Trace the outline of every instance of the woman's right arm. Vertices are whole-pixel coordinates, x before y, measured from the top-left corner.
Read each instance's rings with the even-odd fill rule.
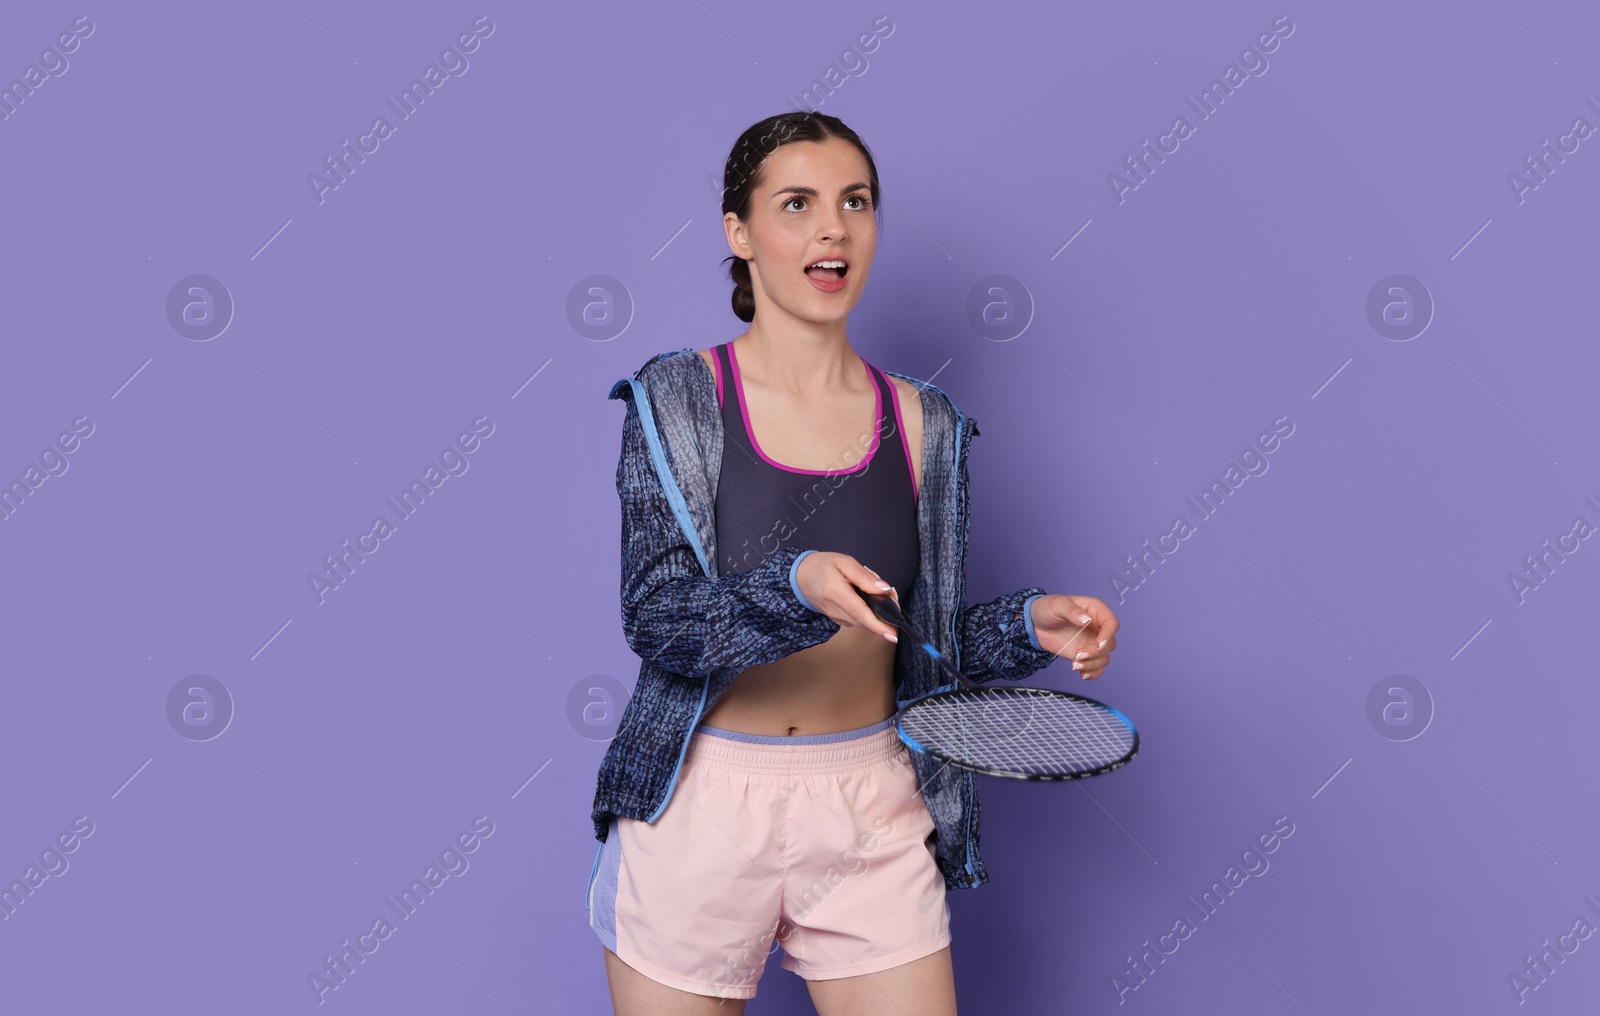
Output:
[[[622,622],[627,643],[641,658],[679,675],[702,678],[718,667],[746,668],[776,660],[829,639],[841,626],[825,614],[815,610],[800,597],[791,569],[806,551],[790,546],[782,547],[751,570],[714,579],[704,573],[692,548],[677,522],[650,457],[637,406],[627,397],[622,446],[616,478],[622,517]]]

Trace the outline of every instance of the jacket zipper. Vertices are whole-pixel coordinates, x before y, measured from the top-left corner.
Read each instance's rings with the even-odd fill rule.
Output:
[[[970,418],[952,404],[956,417],[953,452],[951,514],[952,523],[959,533],[960,524],[959,485],[961,452],[965,430]],[[966,820],[964,826],[966,858],[963,866],[970,877],[976,879],[976,873],[972,865],[973,845],[971,830],[973,803],[971,798],[972,778],[971,774],[963,772]],[[950,619],[952,635],[952,661],[959,670],[961,665],[959,635],[956,626],[962,605],[958,600],[953,604]],[[961,587],[963,576],[962,554],[958,548],[955,564],[957,589]],[[887,371],[914,384],[920,384],[917,380],[894,371]]]
[[[955,541],[959,543],[961,527],[959,489],[961,452],[968,417],[957,409],[952,475],[952,516],[954,527]],[[970,878],[977,878],[972,864],[973,844],[971,827],[973,808],[971,797],[972,774],[962,771],[966,819],[964,824],[965,854],[964,867]],[[959,633],[957,626],[962,599],[958,595],[952,607],[951,621],[953,661],[957,669],[961,668]],[[963,557],[962,548],[958,546],[956,556],[956,581],[955,586],[958,591],[963,588]]]

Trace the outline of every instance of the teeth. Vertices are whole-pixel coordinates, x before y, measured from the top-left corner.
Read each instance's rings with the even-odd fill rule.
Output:
[[[807,266],[809,267],[822,267],[843,269],[846,263],[841,260],[822,260]]]

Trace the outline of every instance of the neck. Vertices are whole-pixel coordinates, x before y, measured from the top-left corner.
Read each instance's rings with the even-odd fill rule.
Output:
[[[778,335],[762,329],[753,322],[747,333],[732,341],[739,359],[741,377],[747,380],[753,378],[761,385],[789,392],[802,398],[815,393],[857,388],[865,383],[862,359],[852,348],[840,322],[840,327],[804,328]]]

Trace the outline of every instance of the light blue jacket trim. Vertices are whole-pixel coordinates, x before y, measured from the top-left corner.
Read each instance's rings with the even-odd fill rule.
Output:
[[[1036,594],[1027,598],[1023,605],[1023,613],[1029,638],[1033,647],[1042,651],[1046,649],[1040,643],[1037,637],[1031,610],[1032,603],[1043,594]]]
[[[635,378],[622,379],[632,387],[634,403],[638,410],[643,431],[646,438],[654,465],[674,514],[692,547],[705,575],[711,575],[711,570],[686,502],[667,463],[657,430],[648,392],[643,383]],[[612,385],[612,392],[616,392],[616,385]]]
[[[823,613],[810,603],[800,590],[797,579],[797,573],[800,562],[810,555],[817,552],[814,548],[803,552],[794,559],[789,570],[789,580],[792,590],[799,601],[806,607],[814,612]]]
[[[647,390],[642,382],[635,378],[626,378],[612,386],[612,394],[624,380],[632,389],[634,403],[640,414],[640,422],[650,450],[653,464],[680,527],[693,548],[704,573],[710,575],[711,569],[685,500],[669,466],[662,448]],[[672,797],[689,747],[690,738],[686,737],[680,749],[666,795],[660,805],[645,821],[653,823],[664,812]],[[709,677],[702,685],[702,691],[694,722],[703,714],[710,685]]]
[[[679,778],[692,738],[694,727],[698,725],[700,718],[705,713],[705,706],[712,681],[708,676],[702,683],[701,697],[690,725],[690,732],[684,739],[668,785],[667,792],[658,808],[645,819],[649,823],[654,823],[666,809],[672,798],[678,784]]]

